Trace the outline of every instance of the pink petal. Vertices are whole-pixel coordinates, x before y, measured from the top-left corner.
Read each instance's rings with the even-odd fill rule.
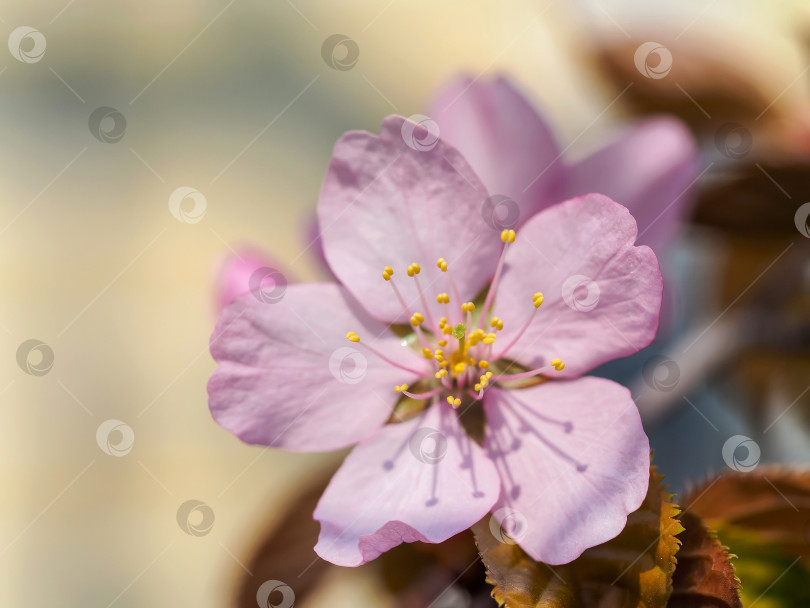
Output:
[[[245,442],[280,447],[295,451],[327,451],[351,445],[378,429],[389,417],[398,395],[392,390],[395,384],[413,381],[418,376],[389,365],[363,348],[362,344],[349,343],[344,336],[349,331],[355,331],[366,341],[389,358],[418,370],[425,368],[425,360],[408,348],[382,324],[370,318],[360,305],[339,285],[322,283],[290,285],[279,301],[261,302],[251,294],[240,297],[223,311],[211,340],[211,353],[219,365],[208,384],[210,410],[216,421]]]
[[[509,391],[491,387],[484,395],[487,422],[485,448],[495,462],[503,483],[500,498],[493,511],[495,521],[490,521],[490,529],[497,536],[506,533],[512,542],[516,541],[533,559],[554,565],[567,563],[577,558],[584,550],[612,539],[624,528],[628,514],[636,510],[644,500],[649,480],[650,449],[637,409],[627,389],[607,379],[589,377],[571,381],[552,381],[526,389]]]
[[[478,81],[465,77],[452,81],[442,89],[430,107],[430,116],[438,123],[441,137],[459,149],[480,177],[491,194],[508,196],[519,204],[521,224],[535,213],[550,204],[564,199],[563,191],[566,168],[560,160],[561,152],[550,128],[538,112],[510,82],[503,78],[490,81]]]
[[[218,313],[238,296],[251,291],[251,279],[253,279],[254,287],[265,290],[272,290],[277,282],[287,284],[286,272],[282,273],[266,254],[255,249],[243,248],[224,257],[221,263],[215,282],[215,293]],[[265,268],[267,272],[258,272]]]
[[[536,215],[518,232],[517,239],[507,253],[505,270],[496,294],[494,312],[506,325],[492,352],[500,354],[533,312],[532,295],[538,291],[544,293],[544,303],[537,311],[528,329],[506,356],[532,369],[547,365],[551,359],[560,358],[565,364],[564,371],[552,374],[567,376],[579,375],[609,360],[633,354],[651,342],[657,330],[662,294],[662,280],[655,254],[647,247],[633,247],[637,231],[635,221],[626,208],[601,195],[589,194],[556,205]]]
[[[459,153],[441,140],[432,139],[429,130],[395,115],[384,120],[379,137],[366,132],[349,132],[338,141],[322,190],[318,210],[325,256],[336,276],[363,304],[373,316],[385,321],[406,322],[413,311],[425,312],[413,280],[406,275],[406,268],[415,261],[423,268],[420,278],[431,310],[440,318],[441,311],[435,301],[436,293],[452,292],[446,275],[436,268],[437,258],[445,258],[463,299],[471,299],[488,282],[496,266],[500,246],[499,233],[486,224],[481,215],[482,206],[488,195],[484,187]],[[393,267],[395,280],[410,311],[406,314],[382,274],[385,265]]]
[[[599,192],[626,206],[632,213],[639,227],[638,243],[656,248],[663,245],[688,213],[693,199],[690,187],[698,176],[699,164],[695,141],[685,125],[673,118],[659,118],[645,121],[625,130],[618,139],[603,147],[573,166],[567,198],[593,192]]]
[[[470,527],[485,515],[498,497],[500,482],[493,463],[486,458],[482,449],[469,438],[461,427],[456,414],[445,402],[439,402],[420,416],[405,422],[387,425],[377,434],[361,443],[351,452],[331,481],[315,510],[314,517],[321,522],[321,532],[315,551],[324,559],[341,566],[357,566],[372,560],[399,543],[416,541],[439,543]]]

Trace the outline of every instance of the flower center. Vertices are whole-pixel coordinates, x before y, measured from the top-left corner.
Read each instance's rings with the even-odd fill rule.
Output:
[[[495,294],[503,269],[506,252],[516,238],[515,230],[505,230],[500,234],[503,246],[496,270],[479,314],[475,315],[476,305],[473,301],[462,302],[458,307],[451,306],[451,296],[444,291],[434,297],[444,313],[435,323],[419,278],[422,268],[417,262],[407,266],[406,275],[415,281],[423,313],[410,310],[393,277],[395,269],[386,265],[382,274],[384,280],[390,284],[395,296],[410,319],[410,323],[425,359],[431,362],[432,379],[427,372],[412,369],[393,361],[366,343],[362,343],[359,335],[350,331],[345,336],[351,342],[360,344],[377,356],[394,366],[420,376],[428,390],[421,393],[411,393],[407,384],[395,385],[394,390],[416,400],[445,398],[450,405],[459,408],[465,395],[476,401],[481,399],[486,389],[494,383],[521,379],[548,373],[552,370],[561,371],[565,365],[559,358],[552,359],[545,367],[511,374],[507,373],[514,363],[505,362],[503,358],[525,333],[543,302],[543,294],[539,292],[532,296],[532,309],[527,308],[527,319],[522,327],[507,345],[501,348],[495,346],[505,321],[491,313]],[[446,274],[455,303],[461,301],[458,290],[444,258],[439,258],[435,264],[440,272]],[[490,361],[497,363],[492,367]]]

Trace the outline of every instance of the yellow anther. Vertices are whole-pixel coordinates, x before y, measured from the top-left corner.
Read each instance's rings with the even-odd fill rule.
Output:
[[[533,303],[535,308],[538,308],[543,304],[544,298],[542,293],[538,292],[533,295]]]
[[[446,304],[450,302],[449,294],[445,293],[441,293],[436,296],[436,299],[438,303],[442,304],[442,303]]]
[[[503,328],[503,321],[497,317],[493,317],[490,322],[490,326],[498,330],[502,330]]]
[[[394,388],[395,392],[402,392],[407,391],[409,387],[408,387],[407,383],[402,385],[396,385]]]
[[[415,312],[410,319],[412,326],[413,324],[416,328],[424,322],[424,317],[421,313]]]
[[[558,371],[562,371],[565,367],[565,363],[560,359],[556,358],[551,360],[550,364]]]
[[[453,328],[451,324],[446,324],[445,326],[441,328],[442,333],[447,335],[452,334],[453,330]]]
[[[494,372],[488,371],[485,375],[487,379],[493,378],[492,377]]]
[[[507,242],[512,243],[516,240],[516,233],[514,230],[506,229],[501,232],[501,238],[502,242],[507,243]]]
[[[443,360],[444,356],[444,351],[440,349],[436,349],[435,352],[435,357],[439,360]]]
[[[360,337],[354,332],[348,332],[345,337],[351,342],[356,343],[360,342]]]
[[[478,362],[478,367],[483,369],[487,369],[489,366],[489,362],[485,360],[482,360]]]
[[[437,261],[437,266],[442,272],[446,272],[448,267],[446,262],[444,258],[439,258]]]
[[[383,271],[390,275],[394,275],[394,271],[392,267],[388,266],[386,266]]]
[[[389,266],[386,266],[383,271],[382,275],[385,280],[389,281],[394,273],[393,268]]]
[[[444,360],[440,362],[440,366],[443,367],[448,367],[449,363],[448,361]]]
[[[475,309],[475,304],[472,302],[467,302],[462,304],[461,308],[463,313],[464,312],[473,312]]]
[[[415,263],[413,263],[408,266],[407,272],[408,276],[413,277],[421,272],[421,268],[419,264]]]
[[[454,372],[460,374],[465,372],[466,368],[466,364],[464,362],[460,362],[456,364],[455,364],[453,368]]]
[[[435,378],[439,379],[443,378],[448,375],[448,373],[446,369],[441,369],[434,374]]]
[[[480,380],[480,386],[485,387],[487,386],[488,382],[488,378],[485,376],[481,376],[479,380]]]
[[[447,396],[447,401],[451,406],[456,407],[460,406],[461,402],[460,398],[455,397],[451,396]]]
[[[475,358],[469,357],[467,363],[467,364],[471,366],[475,366],[476,364]]]
[[[495,333],[489,333],[483,338],[482,342],[487,345],[491,344],[495,342],[497,337]]]
[[[443,347],[447,345],[447,340],[443,340],[445,339],[438,341],[438,345]]]
[[[427,359],[433,359],[434,356],[432,351],[428,348],[423,348],[422,353],[423,351],[423,356]]]
[[[482,385],[480,384],[475,384],[474,386],[474,390],[476,391],[480,391],[482,387]]]

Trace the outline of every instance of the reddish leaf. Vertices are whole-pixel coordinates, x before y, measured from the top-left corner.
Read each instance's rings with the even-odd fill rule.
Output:
[[[741,608],[740,591],[741,586],[727,549],[720,542],[714,532],[710,531],[698,516],[689,512],[681,514],[681,522],[685,529],[679,536],[682,546],[678,554],[678,563],[673,578],[673,593],[668,604],[668,608],[696,608],[705,607],[728,608]]]

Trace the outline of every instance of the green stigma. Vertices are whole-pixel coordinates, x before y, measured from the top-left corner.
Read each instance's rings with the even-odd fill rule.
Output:
[[[466,333],[466,324],[458,324],[454,326],[452,334],[456,339],[461,340],[465,337]]]

